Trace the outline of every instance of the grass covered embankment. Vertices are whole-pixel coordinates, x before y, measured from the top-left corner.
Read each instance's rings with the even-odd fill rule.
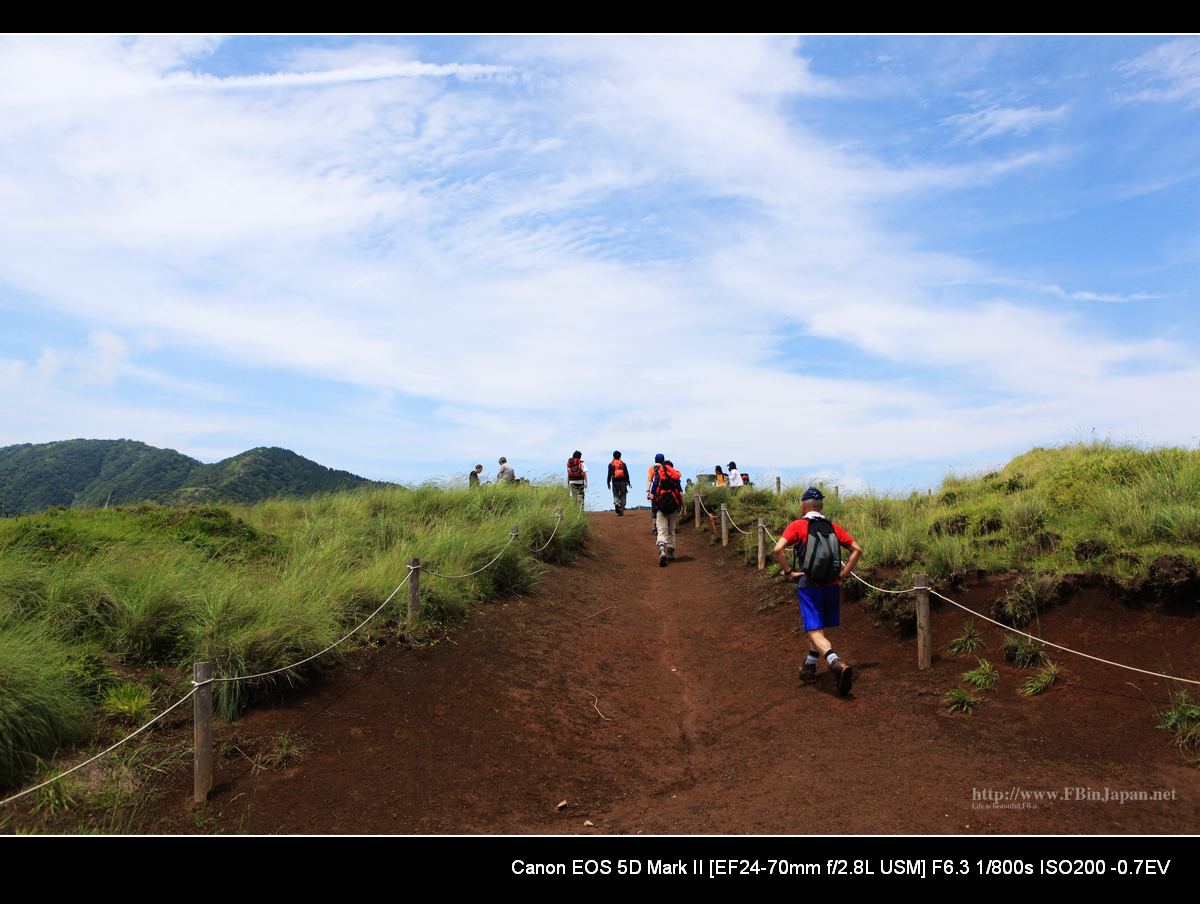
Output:
[[[335,642],[386,599],[406,577],[409,557],[420,556],[422,567],[446,575],[466,574],[499,559],[480,574],[456,580],[421,575],[421,622],[408,625],[406,589],[376,618],[412,638],[499,594],[529,590],[543,563],[564,561],[581,548],[588,525],[562,487],[484,487],[477,490],[423,486],[415,489],[387,488],[245,506],[174,509],[152,506],[90,511],[60,509],[0,522],[0,787],[13,787],[64,747],[86,743],[95,733],[97,713],[122,714],[133,708],[152,715],[186,691],[186,681],[165,677],[198,661],[213,661],[218,678],[251,675],[297,662]],[[232,719],[253,694],[280,680],[303,680],[304,671],[258,681],[215,684],[214,699],[220,715]],[[519,540],[508,544],[513,524],[520,526]],[[564,517],[556,532],[555,507],[563,507]],[[153,693],[153,706],[132,704]]]
[[[1048,449],[1037,448],[1016,458],[999,471],[971,477],[946,476],[937,492],[894,496],[866,493],[835,496],[827,486],[824,514],[843,525],[866,550],[856,569],[863,577],[889,589],[912,587],[912,575],[926,572],[935,583],[955,582],[984,573],[1021,572],[1028,581],[1059,581],[1076,574],[1099,575],[1123,596],[1195,584],[1200,566],[1200,451],[1171,448],[1147,449],[1107,442],[1093,442]],[[706,506],[715,511],[726,501],[738,526],[751,531],[761,515],[776,538],[790,521],[801,517],[801,486],[780,494],[754,488],[737,491],[705,487]],[[757,538],[752,534],[736,534],[747,562],[755,561]]]
[[[971,477],[947,476],[936,492],[892,496],[869,493],[836,496],[827,486],[824,514],[842,525],[865,548],[855,572],[870,583],[894,592],[913,588],[915,574],[924,573],[942,590],[991,575],[1006,575],[1008,588],[987,615],[1015,628],[1027,625],[1041,609],[1067,597],[1080,584],[1101,584],[1116,598],[1132,603],[1168,600],[1192,612],[1200,611],[1200,451],[1177,448],[1144,449],[1126,444],[1091,442],[1031,451],[1012,460],[1002,470]],[[777,495],[767,490],[703,487],[705,506],[716,513],[725,501],[733,519],[747,534],[733,532],[731,538],[748,564],[757,561],[757,519],[762,516],[775,538],[793,520],[802,516],[801,486]],[[1200,710],[1186,690],[1179,689],[1161,724],[1174,732],[1185,750],[1200,751]],[[843,594],[850,599],[862,598],[878,614],[914,623],[914,594],[882,594],[852,580],[843,582]],[[779,572],[768,541],[768,575]],[[1013,636],[1013,646],[1020,648],[1024,639]]]

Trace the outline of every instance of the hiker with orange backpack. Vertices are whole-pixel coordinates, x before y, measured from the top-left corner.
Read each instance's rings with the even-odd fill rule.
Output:
[[[587,468],[582,459],[581,452],[577,449],[567,463],[568,475],[568,484],[572,499],[578,498],[580,505],[584,505],[584,498],[587,485]]]
[[[676,532],[680,512],[683,508],[682,475],[660,452],[655,459],[654,474],[648,494],[657,512],[656,541],[659,552],[659,567],[666,567],[668,560],[675,560]]]
[[[622,460],[620,451],[613,451],[613,460],[608,467],[607,485],[612,490],[616,514],[622,517],[626,506],[627,494],[630,483],[628,467]]]

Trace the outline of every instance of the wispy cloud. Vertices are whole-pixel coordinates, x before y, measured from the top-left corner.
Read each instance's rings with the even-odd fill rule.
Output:
[[[969,113],[956,114],[943,118],[942,124],[952,128],[958,133],[958,139],[967,144],[975,144],[985,140],[1003,135],[1026,136],[1035,129],[1064,120],[1070,111],[1067,104],[1054,109],[990,107],[986,109]]]
[[[1118,96],[1121,100],[1164,103],[1183,102],[1189,107],[1200,106],[1200,38],[1186,37],[1166,42],[1130,61],[1120,64],[1118,69],[1134,79],[1142,81],[1148,86],[1133,92],[1121,92]]]
[[[1166,437],[1182,412],[1138,399],[1194,372],[1197,350],[1162,330],[1129,333],[1105,318],[1129,305],[1064,305],[1058,300],[1132,302],[1169,296],[1161,284],[1117,284],[1097,255],[1086,259],[1086,275],[1028,264],[1000,229],[956,243],[959,222],[1034,220],[1027,201],[1073,163],[1071,156],[1038,149],[992,151],[987,139],[1082,127],[1066,99],[943,116],[968,90],[910,65],[905,77],[943,102],[887,136],[900,148],[915,135],[958,135],[949,160],[934,154],[873,152],[855,137],[866,99],[822,71],[819,46],[781,38],[552,38],[350,43],[334,50],[306,46],[209,67],[224,39],[15,38],[0,52],[0,201],[0,304],[12,326],[0,348],[0,376],[22,389],[0,404],[8,442],[95,434],[134,436],[184,449],[235,452],[256,444],[288,444],[335,466],[393,479],[430,463],[489,460],[502,452],[534,469],[577,448],[670,451],[674,458],[798,467],[808,459],[814,423],[821,426],[821,468],[870,480],[869,468],[1052,437],[1090,415],[1119,426],[1142,420]],[[967,72],[976,81],[1001,54],[991,46]]]

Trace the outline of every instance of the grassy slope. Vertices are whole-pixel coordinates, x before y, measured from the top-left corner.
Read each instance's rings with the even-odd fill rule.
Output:
[[[479,575],[457,581],[422,575],[420,623],[407,624],[406,590],[381,614],[412,636],[500,593],[526,590],[536,582],[540,563],[562,561],[579,549],[587,535],[586,521],[568,501],[565,487],[442,489],[427,486],[411,490],[391,487],[243,507],[172,509],[148,505],[103,511],[56,510],[0,523],[0,786],[14,784],[57,749],[87,737],[89,705],[99,703],[128,666],[189,668],[192,661],[213,660],[218,676],[250,675],[297,661],[331,644],[387,598],[407,574],[408,557],[419,556],[423,567],[446,575],[477,570],[503,551],[497,563]],[[218,683],[214,691],[219,710],[231,718],[252,693],[269,682]],[[559,505],[567,513],[547,549],[531,553],[552,537]],[[520,527],[519,541],[508,544],[512,524]],[[287,672],[271,681],[304,678]]]
[[[1200,569],[1200,452],[1171,448],[1145,450],[1111,443],[1089,443],[1050,449],[1035,449],[1011,461],[1003,470],[976,477],[947,476],[936,493],[896,498],[869,493],[826,500],[825,514],[842,524],[866,549],[858,570],[864,575],[890,575],[903,585],[914,572],[925,572],[936,582],[984,572],[1020,571],[1061,576],[1082,573],[1102,574],[1129,591],[1141,590],[1156,579],[1169,559],[1175,577]],[[710,509],[727,500],[739,525],[748,530],[761,515],[775,536],[801,512],[800,488],[777,495],[762,490],[734,492],[706,488]],[[747,562],[754,553],[755,538],[744,540]]]

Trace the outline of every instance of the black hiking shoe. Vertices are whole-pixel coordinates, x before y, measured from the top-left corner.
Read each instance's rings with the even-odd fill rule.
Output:
[[[799,678],[803,684],[811,684],[815,683],[817,679],[816,668],[816,663],[810,664],[806,662],[799,669]]]
[[[830,667],[835,677],[839,695],[845,696],[852,690],[853,674],[852,667],[839,659]]]
[[[670,560],[675,560],[676,557],[674,548],[667,548],[667,558]]]
[[[660,544],[658,548],[659,550],[659,567],[666,567],[667,563],[667,554],[664,545]]]

